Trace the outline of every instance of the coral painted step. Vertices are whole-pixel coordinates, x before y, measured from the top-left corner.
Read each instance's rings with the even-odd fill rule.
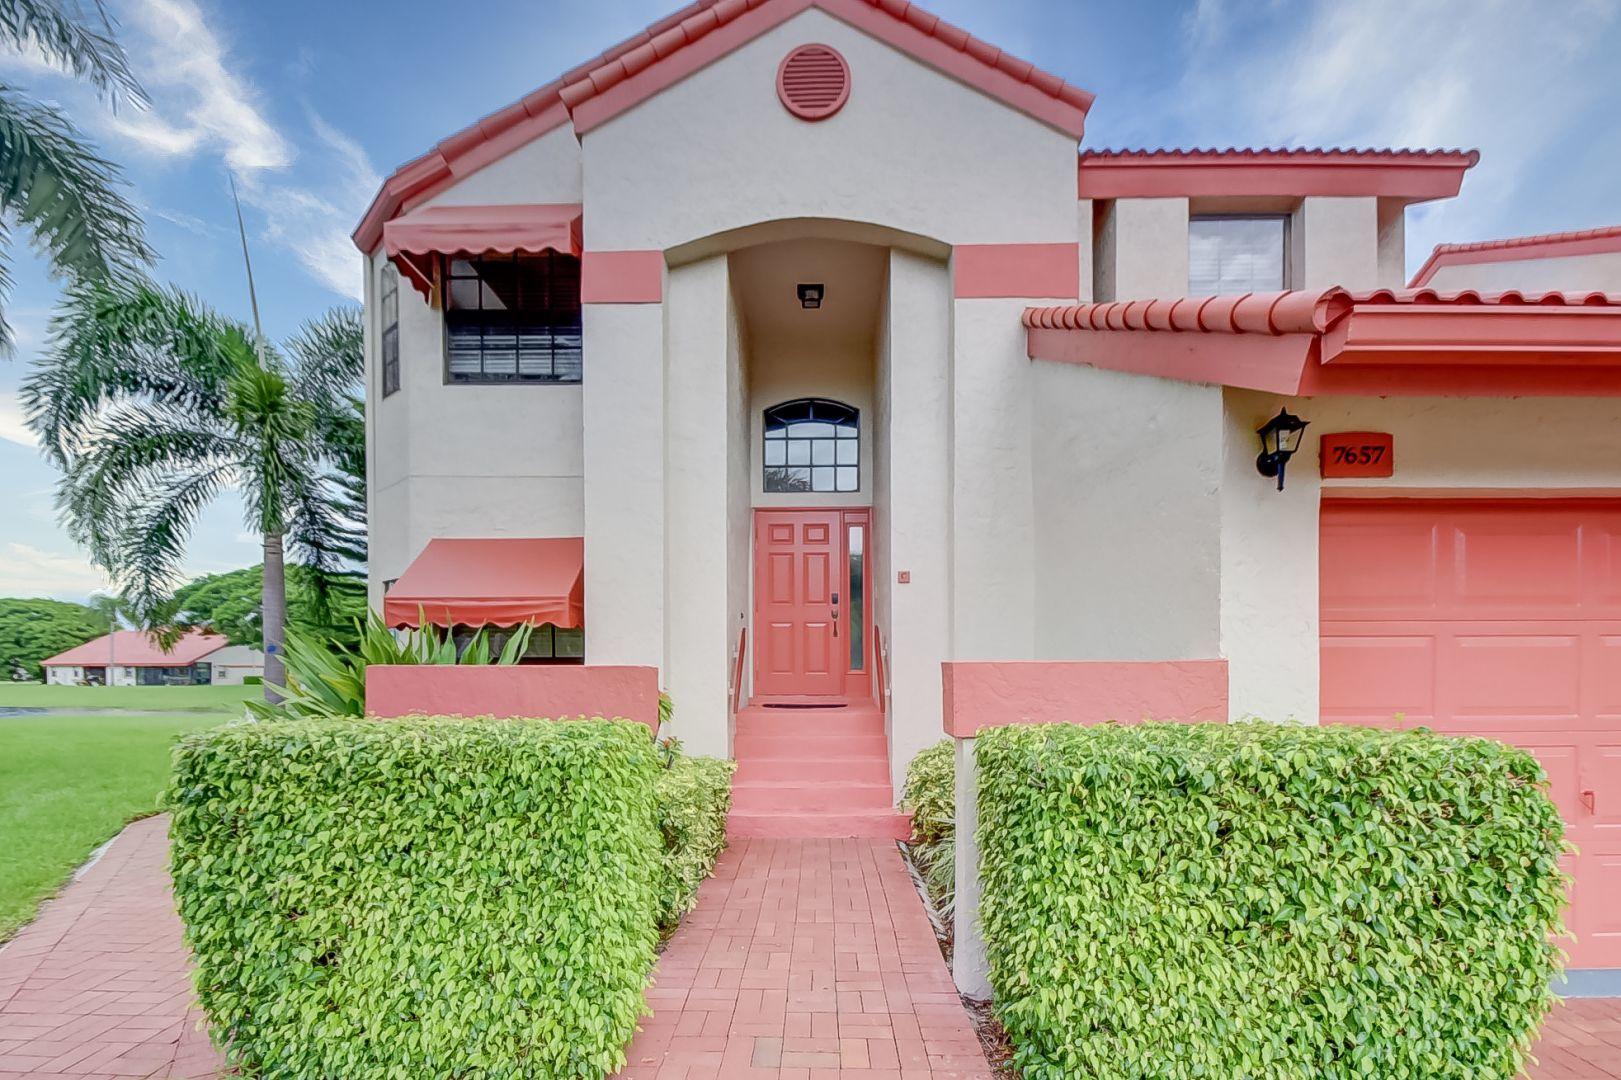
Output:
[[[903,838],[910,834],[909,817],[895,811],[883,715],[871,705],[831,708],[774,709],[755,704],[738,711],[733,749],[739,767],[733,782],[733,804],[727,833],[736,838],[819,838],[826,837]]]

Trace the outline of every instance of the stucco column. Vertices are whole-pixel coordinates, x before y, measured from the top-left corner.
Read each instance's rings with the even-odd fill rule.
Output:
[[[952,324],[951,416],[953,631],[954,658],[984,659],[1025,658],[1035,656],[1034,555],[1030,382],[1032,375],[1021,314],[1025,306],[1065,300],[955,299]]]
[[[938,739],[941,710],[940,661],[952,658],[951,603],[950,286],[945,264],[897,249],[891,251],[886,335],[888,411],[885,454],[888,464],[887,514],[881,506],[877,516],[879,564],[888,576],[890,671],[891,675],[890,760],[895,791],[903,786],[905,766],[917,752]]]
[[[977,805],[976,738],[955,739],[955,891],[953,949],[953,977],[959,993],[977,1000],[988,1000],[992,996],[986,947],[979,921],[980,893]]]
[[[587,663],[646,665],[664,670],[665,534],[664,312],[662,303],[586,303],[583,312],[586,371],[583,388],[586,651]]]
[[[665,382],[665,628],[666,684],[676,708],[671,732],[684,741],[688,752],[728,757],[728,679],[732,625],[728,602],[728,469],[730,429],[728,414],[728,259],[720,255],[669,270],[666,297]]]

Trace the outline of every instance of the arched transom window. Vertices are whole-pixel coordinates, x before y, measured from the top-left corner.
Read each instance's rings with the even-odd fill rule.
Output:
[[[770,407],[764,411],[764,492],[855,492],[860,490],[859,411],[842,403],[821,399],[799,399]]]

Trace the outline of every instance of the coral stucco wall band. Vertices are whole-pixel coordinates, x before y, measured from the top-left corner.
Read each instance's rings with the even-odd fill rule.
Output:
[[[1196,722],[1225,722],[1228,715],[1228,673],[1225,659],[1151,662],[943,662],[943,727],[948,736],[971,739],[982,729],[1016,724],[1134,722],[1150,719]]]
[[[371,665],[366,672],[366,711],[369,716],[385,718],[410,715],[491,716],[502,718],[561,718],[592,717],[621,718],[642,723],[657,732],[658,674],[654,667],[626,666],[511,666]]]
[[[954,295],[958,298],[1006,298],[1075,297],[1079,295],[1079,245],[1065,243],[1033,244],[1000,244],[958,245],[953,251]]]
[[[663,298],[664,256],[660,251],[586,251],[582,258],[581,303],[661,303]]]

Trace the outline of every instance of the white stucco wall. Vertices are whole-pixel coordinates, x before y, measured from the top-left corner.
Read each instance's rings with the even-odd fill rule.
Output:
[[[1378,229],[1377,248],[1377,288],[1403,289],[1407,281],[1406,266],[1406,205],[1400,200],[1392,198],[1380,198],[1377,204]]]
[[[1336,285],[1355,290],[1371,289],[1378,285],[1380,276],[1378,199],[1372,197],[1308,197],[1302,200],[1291,221],[1291,288],[1318,289]]]
[[[521,203],[576,203],[581,201],[583,191],[580,146],[571,125],[566,123],[468,175],[426,201],[427,206],[466,205],[499,205]]]
[[[1227,446],[1222,509],[1222,648],[1229,661],[1232,716],[1316,721],[1318,710],[1318,526],[1321,497],[1349,489],[1383,490],[1395,496],[1478,494],[1485,496],[1559,493],[1621,492],[1621,401],[1611,398],[1348,398],[1287,399],[1245,391],[1225,391]],[[1343,431],[1386,431],[1394,436],[1395,472],[1391,478],[1320,481],[1317,449],[1322,435]],[[1312,423],[1289,472],[1284,493],[1254,471],[1259,445],[1253,430],[1283,406]]]
[[[246,675],[263,676],[264,657],[261,651],[248,646],[232,645],[219,649],[203,658],[211,667],[211,682],[216,685],[240,685]]]
[[[885,318],[887,384],[879,411],[887,414],[879,437],[885,441],[887,504],[876,533],[877,565],[890,579],[880,597],[887,593],[892,702],[890,725],[892,778],[898,793],[906,766],[917,752],[942,737],[941,661],[954,655],[952,636],[951,484],[950,285],[946,265],[897,249],[890,254],[888,308]],[[910,573],[909,583],[897,583],[898,572]]]
[[[726,557],[730,549],[728,484],[729,282],[727,257],[719,255],[669,270],[666,295],[664,440],[665,604],[664,641],[665,683],[678,710],[674,728],[693,754],[729,755],[727,683],[730,654],[732,581]],[[597,597],[588,591],[592,603],[588,624],[596,617]]]
[[[807,10],[586,135],[583,142],[589,249],[664,249],[711,234],[772,219],[826,217],[881,224],[951,243],[1061,242],[1075,237],[1075,140],[916,61],[818,9]],[[813,41],[833,46],[844,55],[851,69],[851,95],[840,113],[811,124],[791,116],[776,98],[776,68],[791,48]]]
[[[1031,443],[1034,512],[1035,658],[1062,660],[1141,660],[1204,659],[1219,655],[1222,406],[1219,389],[1068,364],[1035,362],[1031,366]]]
[[[1094,245],[1096,298],[1100,301],[1181,297],[1188,291],[1188,236],[1189,204],[1186,198],[1117,199],[1104,205]]]
[[[1514,289],[1525,291],[1565,291],[1583,293],[1591,291],[1621,292],[1621,251],[1587,255],[1537,259],[1525,259],[1442,266],[1426,285],[1441,290],[1477,289],[1487,293]]]

